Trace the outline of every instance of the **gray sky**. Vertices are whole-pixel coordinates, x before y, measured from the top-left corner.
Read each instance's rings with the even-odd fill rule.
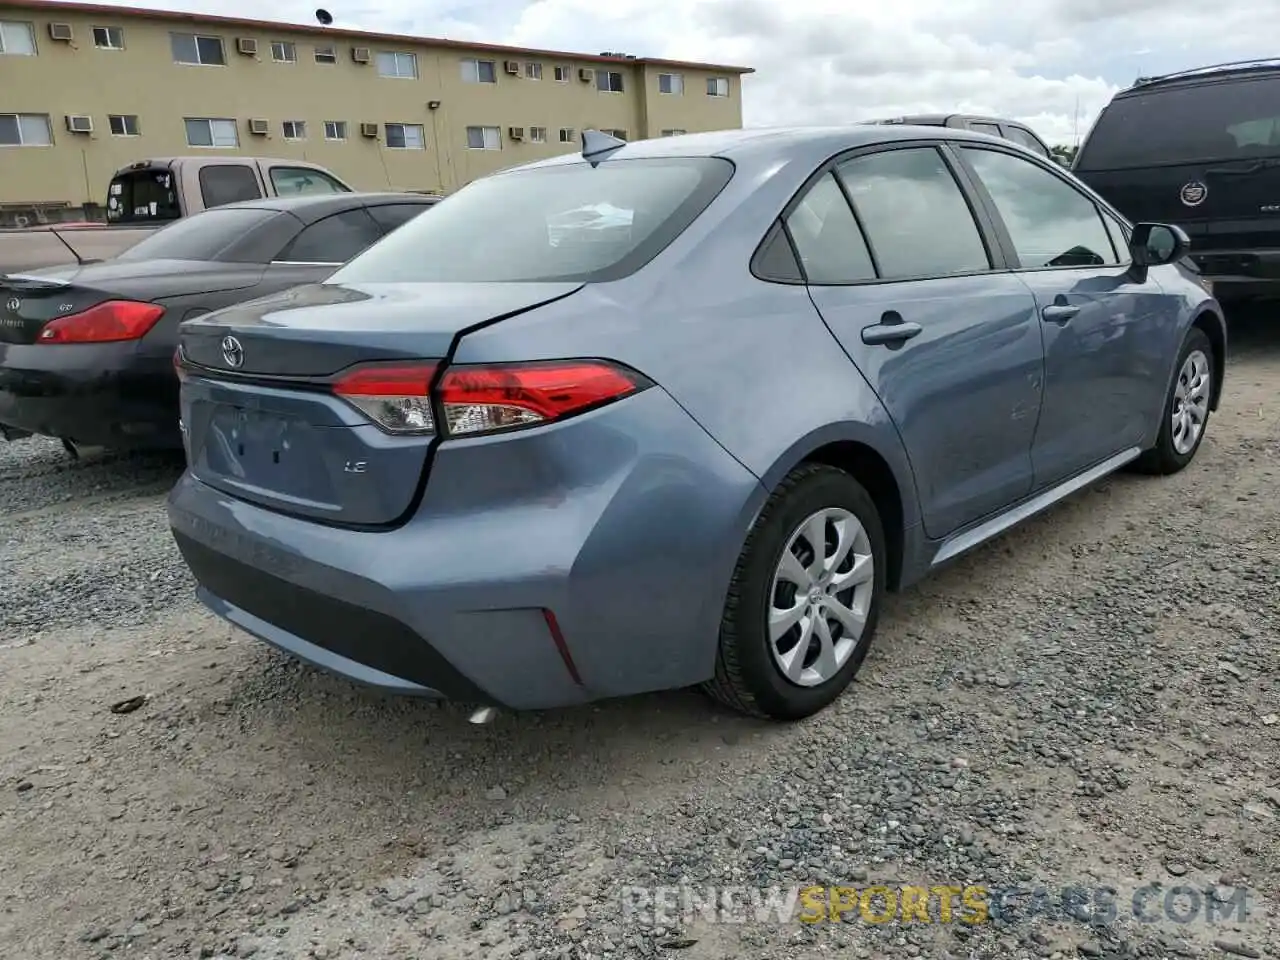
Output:
[[[838,123],[906,113],[952,110],[1009,116],[1029,123],[1050,143],[1072,143],[1077,127],[1081,136],[1114,91],[1141,75],[1224,61],[1272,55],[1269,40],[1280,34],[1280,4],[1251,0],[911,0],[613,0],[361,0],[278,0],[274,7],[255,0],[135,0],[119,4],[261,18],[304,23],[314,23],[313,9],[322,4],[333,14],[336,26],[595,53],[603,50],[753,66],[758,72],[744,81],[745,125]]]

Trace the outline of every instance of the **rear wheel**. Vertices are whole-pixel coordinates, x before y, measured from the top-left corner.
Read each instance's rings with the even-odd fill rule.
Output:
[[[1212,345],[1204,332],[1193,327],[1188,333],[1179,354],[1173,379],[1169,387],[1161,419],[1161,425],[1156,444],[1136,461],[1135,467],[1146,474],[1168,475],[1180,471],[1192,461],[1203,439],[1210,415],[1210,403],[1213,391],[1214,358]]]
[[[807,464],[790,474],[770,499],[747,540],[733,577],[722,623],[715,678],[704,686],[714,698],[740,712],[778,720],[797,720],[814,714],[834,701],[850,683],[866,655],[874,634],[885,584],[885,540],[878,512],[868,492],[849,474],[824,464]]]

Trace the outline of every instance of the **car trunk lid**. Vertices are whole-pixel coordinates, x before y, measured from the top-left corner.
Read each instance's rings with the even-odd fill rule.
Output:
[[[360,365],[421,371],[415,387],[424,395],[435,370],[448,357],[456,337],[469,328],[522,313],[574,293],[581,283],[314,284],[183,323],[179,356],[183,365],[182,414],[189,466],[196,478],[233,496],[291,514],[344,525],[377,526],[398,522],[415,500],[435,433],[390,434],[334,390],[340,374]]]
[[[95,288],[74,284],[57,276],[40,276],[24,274],[0,274],[0,344],[35,344],[43,328],[52,320],[80,313],[109,299],[110,295]]]

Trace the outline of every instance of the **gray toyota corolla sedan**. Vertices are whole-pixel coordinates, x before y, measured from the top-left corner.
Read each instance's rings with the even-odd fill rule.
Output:
[[[208,606],[248,632],[318,666],[387,689],[527,710],[697,684],[736,709],[783,720],[820,711],[845,689],[869,650],[883,597],[1119,468],[1171,474],[1192,461],[1220,395],[1227,336],[1221,310],[1186,259],[1187,237],[1174,225],[1131,224],[1059,166],[1008,142],[945,127],[857,126],[835,129],[743,130],[631,142],[588,132],[581,151],[477,180],[358,256],[326,280],[184,323],[177,357],[188,469],[170,497],[171,527]]]

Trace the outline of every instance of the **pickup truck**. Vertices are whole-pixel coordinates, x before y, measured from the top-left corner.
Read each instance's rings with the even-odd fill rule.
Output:
[[[106,223],[49,224],[0,230],[0,273],[113,258],[156,229],[181,218],[223,204],[263,197],[323,192],[351,192],[353,188],[325,168],[303,161],[253,157],[188,157],[143,159],[115,172],[107,191]]]
[[[1065,165],[1064,161],[1053,153],[1046,143],[1026,125],[1004,118],[959,114],[931,114],[862,121],[871,124],[898,124],[918,126],[940,126],[971,130],[1009,140],[1033,151],[1044,157]]]

